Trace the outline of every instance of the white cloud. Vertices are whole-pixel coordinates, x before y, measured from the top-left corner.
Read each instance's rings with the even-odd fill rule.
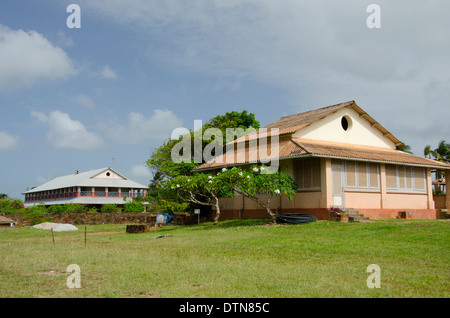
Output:
[[[42,35],[34,31],[12,30],[5,26],[0,25],[0,91],[13,88],[29,87],[41,80],[45,80],[64,79],[77,73],[70,59],[62,49],[53,45]]]
[[[75,43],[72,38],[66,35],[63,31],[59,31],[57,34],[57,41],[60,46],[67,47],[72,47],[76,44]]]
[[[17,149],[18,145],[20,141],[20,138],[16,136],[14,136],[6,132],[1,132],[0,130],[0,151],[5,150],[12,150]]]
[[[52,111],[47,115],[41,112],[33,111],[29,114],[40,122],[48,126],[47,138],[46,142],[48,146],[54,149],[69,149],[83,151],[95,150],[103,145],[102,139],[94,133],[88,131],[80,121],[72,120],[68,114],[57,111]]]
[[[90,109],[94,107],[95,105],[95,104],[90,97],[83,94],[79,95],[78,94],[75,98],[76,102],[82,106]]]
[[[117,79],[117,75],[116,72],[107,65],[102,69],[101,73],[100,73],[103,78],[108,79]]]
[[[353,99],[370,114],[401,140],[417,148],[417,153],[421,153],[421,145],[432,143],[437,139],[450,135],[450,126],[443,124],[442,115],[448,113],[448,95],[450,79],[450,42],[447,13],[450,9],[450,2],[431,0],[424,4],[419,0],[377,1],[381,8],[381,29],[369,29],[366,24],[368,1],[335,0],[309,1],[287,0],[281,3],[271,0],[250,0],[246,1],[220,0],[166,1],[162,0],[142,1],[100,0],[86,3],[100,12],[127,26],[131,24],[143,30],[151,43],[154,38],[158,41],[159,47],[143,48],[152,60],[222,79],[230,83],[240,83],[244,86],[246,80],[256,81],[274,87],[283,89],[294,113]],[[280,115],[262,111],[267,120],[277,119]],[[212,89],[224,88],[221,83]]]
[[[155,109],[152,115],[148,117],[138,112],[133,112],[129,114],[126,123],[122,124],[111,124],[109,125],[101,124],[100,128],[108,138],[123,144],[137,144],[149,141],[159,141],[170,138],[172,130],[182,126],[182,119],[178,118],[171,110],[165,110]]]

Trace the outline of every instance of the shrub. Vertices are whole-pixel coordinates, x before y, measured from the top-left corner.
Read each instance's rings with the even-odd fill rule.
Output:
[[[88,211],[87,207],[85,205],[81,204],[67,204],[63,206],[65,210],[64,214],[65,213],[87,213]]]
[[[44,204],[45,203],[39,203],[38,205],[30,207],[26,209],[22,209],[23,216],[26,218],[36,218],[43,215],[47,213],[47,209]]]
[[[53,205],[48,207],[48,213],[53,214],[58,214],[65,213],[66,211],[66,207],[62,205]]]
[[[21,210],[24,209],[24,205],[22,201],[22,200],[17,199],[11,200],[9,198],[5,197],[6,198],[0,199],[0,213],[11,214],[16,214],[20,213]]]
[[[40,218],[36,220],[31,221],[30,224],[32,226],[43,223],[48,222],[52,222],[52,219],[48,217],[43,217],[45,218]]]
[[[329,215],[332,216],[338,216],[346,214],[344,213],[346,212],[338,207],[331,206],[329,209]]]
[[[133,200],[128,202],[124,205],[124,211],[125,213],[142,212],[144,211],[144,205],[142,202]]]
[[[164,199],[160,199],[158,203],[158,208],[161,213],[167,213],[171,215],[172,215],[176,212],[184,212],[188,208],[190,204],[187,202],[177,203],[179,202],[169,201]]]
[[[93,214],[98,213],[98,208],[94,207],[93,207],[89,209],[88,213]]]
[[[114,213],[118,212],[118,208],[116,204],[104,204],[103,206],[102,204],[101,211],[103,213]]]

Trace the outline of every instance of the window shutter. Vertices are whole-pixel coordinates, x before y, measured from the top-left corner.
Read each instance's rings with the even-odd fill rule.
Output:
[[[316,188],[319,187],[320,187],[321,180],[320,165],[320,159],[315,159],[313,160],[312,169],[313,179],[312,183],[312,187]]]
[[[425,190],[425,177],[424,168],[416,167],[414,169],[414,188],[417,190]]]
[[[386,180],[387,188],[396,189],[398,188],[397,177],[397,167],[394,165],[388,165],[390,164],[386,165]]]
[[[364,188],[368,186],[367,177],[367,164],[362,162],[359,162],[358,165],[358,186]]]
[[[369,175],[370,187],[373,188],[377,188],[379,187],[378,168],[378,164],[372,163],[370,163],[369,166]]]
[[[303,180],[304,174],[304,161],[302,160],[297,160],[296,163],[295,167],[296,169],[296,182],[298,186],[300,189],[304,188],[304,184]]]
[[[355,162],[351,161],[347,161],[346,164],[346,176],[347,181],[346,185],[349,187],[356,187],[356,179],[355,166]]]
[[[399,187],[400,189],[404,189],[405,187],[405,167],[401,166],[398,167],[399,173]]]
[[[311,160],[309,159],[310,160],[305,160],[304,165],[304,187],[307,188],[311,188],[312,182],[312,177]]]
[[[412,167],[405,167],[406,184],[406,188],[408,189],[412,189]]]

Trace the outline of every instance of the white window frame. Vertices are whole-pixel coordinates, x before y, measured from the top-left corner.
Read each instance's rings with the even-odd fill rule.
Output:
[[[414,193],[427,193],[426,169],[427,168],[421,167],[408,166],[398,165],[394,165],[396,169],[396,178],[397,184],[396,188],[388,187],[387,188],[388,191],[393,192]],[[400,167],[404,169],[406,168],[410,169],[411,173],[411,188],[406,187],[402,188],[400,188],[400,173],[399,171]],[[416,184],[415,168],[422,168],[423,174],[424,189],[418,189],[417,190],[415,182]],[[404,175],[405,180],[404,181],[405,187],[407,183],[406,180],[406,172]]]

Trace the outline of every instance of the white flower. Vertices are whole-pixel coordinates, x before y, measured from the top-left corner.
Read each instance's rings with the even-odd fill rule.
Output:
[[[209,179],[212,179],[212,176],[208,176]]]
[[[174,189],[176,187],[172,186],[171,185],[171,189]]]
[[[207,181],[211,184],[212,184],[212,180]]]
[[[274,192],[276,193],[274,194],[280,194],[280,190],[278,189],[277,188]]]
[[[251,176],[247,176],[248,180],[250,177]]]
[[[253,168],[253,170],[254,172],[258,172],[259,171],[258,168],[254,167],[256,168]]]
[[[226,172],[227,170],[227,168],[223,168],[222,171],[222,172]]]
[[[244,174],[241,172],[238,174],[241,176]]]
[[[175,186],[178,188],[181,186],[178,184]]]
[[[263,171],[266,169],[263,167],[261,167],[260,170]]]
[[[190,179],[186,180],[189,182],[190,182]]]

